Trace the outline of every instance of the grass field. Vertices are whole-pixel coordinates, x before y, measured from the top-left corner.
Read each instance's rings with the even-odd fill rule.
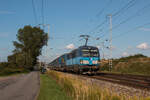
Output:
[[[41,83],[40,89],[40,93],[38,99],[39,100],[70,100],[68,96],[67,98],[67,96],[63,90],[60,85],[57,84],[55,80],[53,80],[50,76],[43,74],[45,75],[40,75]]]
[[[136,97],[136,95],[131,97],[126,95],[113,93],[109,90],[108,89],[104,89],[103,87],[98,86],[95,84],[94,83],[90,84],[90,82],[88,85],[88,81],[82,80],[78,78],[71,76],[70,75],[59,72],[53,71],[49,71],[48,74],[49,75],[53,77],[54,79],[55,77],[56,82],[61,85],[62,88],[63,86],[63,90],[67,93],[67,95],[73,98],[73,100],[150,100],[150,99],[148,96],[147,98],[143,97]],[[47,100],[46,98],[45,100]],[[50,98],[49,100],[51,100]]]

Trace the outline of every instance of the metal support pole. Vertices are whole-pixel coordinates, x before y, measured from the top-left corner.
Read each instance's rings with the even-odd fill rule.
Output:
[[[102,47],[103,57],[102,57],[104,61],[104,42],[102,42]]]
[[[110,19],[110,42],[109,40],[110,44],[110,48],[109,46],[110,52],[110,57],[109,62],[110,72],[112,68],[112,15],[110,15],[112,14],[108,15]]]

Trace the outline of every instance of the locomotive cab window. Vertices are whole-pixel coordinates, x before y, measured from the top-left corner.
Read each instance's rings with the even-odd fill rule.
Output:
[[[87,57],[98,57],[99,56],[99,52],[98,49],[84,49],[80,50],[82,51],[82,56]]]

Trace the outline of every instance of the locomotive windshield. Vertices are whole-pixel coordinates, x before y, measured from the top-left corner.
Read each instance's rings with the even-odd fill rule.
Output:
[[[99,56],[99,52],[98,49],[82,49],[82,56],[85,57],[98,57]]]

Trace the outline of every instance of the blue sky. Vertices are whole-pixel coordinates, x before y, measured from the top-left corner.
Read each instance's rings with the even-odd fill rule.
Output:
[[[45,59],[48,61],[50,61],[62,54],[71,50],[65,48],[69,46],[76,48],[81,45],[83,45],[84,41],[80,41],[79,35],[84,34],[89,34],[91,37],[89,41],[89,45],[98,46],[104,41],[109,38],[109,20],[107,16],[109,14],[113,14],[118,11],[128,3],[132,0],[112,0],[97,0],[44,0],[44,24],[50,24],[50,36],[51,38],[48,44],[48,47],[43,47],[43,56],[40,57],[40,59]],[[150,4],[150,0],[133,0],[136,3],[131,7],[127,8],[123,10],[117,15],[112,17],[112,23],[113,27],[117,26],[121,22],[125,21],[125,23],[120,25],[112,30],[113,37],[113,57],[118,57],[125,56],[138,53],[142,53],[150,57],[150,24],[143,26],[145,23],[149,23],[150,13],[150,6],[145,6]],[[36,13],[38,21],[36,23],[33,11],[32,4],[32,0],[0,0],[0,61],[6,60],[8,55],[10,55],[14,48],[12,42],[16,40],[16,36],[18,28],[22,28],[26,25],[30,25],[35,26],[42,22],[41,11],[42,0],[34,0],[35,4]],[[95,30],[95,27],[103,22],[105,20],[107,20],[105,24],[101,27],[100,27]],[[104,48],[105,56],[108,59],[109,50]],[[100,37],[100,41],[96,40],[95,41],[96,37]],[[105,45],[108,46],[108,42],[105,42]],[[130,20],[126,21],[129,17]],[[134,31],[128,31],[132,29]],[[47,29],[44,30],[47,32]],[[119,37],[115,37],[119,35]]]

